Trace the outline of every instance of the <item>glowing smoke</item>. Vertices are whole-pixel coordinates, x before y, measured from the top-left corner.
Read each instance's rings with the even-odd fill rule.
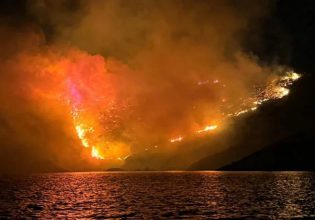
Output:
[[[288,95],[288,85],[299,77],[294,73],[285,74],[286,70],[277,75],[271,68],[258,65],[254,59],[243,52],[240,43],[243,38],[242,33],[247,27],[250,21],[265,15],[269,6],[253,1],[243,1],[236,5],[231,1],[115,1],[81,1],[68,5],[69,1],[30,1],[29,11],[37,19],[35,23],[45,27],[52,27],[53,33],[47,34],[51,43],[47,45],[41,31],[33,32],[34,28],[27,29],[20,38],[14,29],[3,29],[2,33],[10,34],[13,39],[3,39],[2,43],[9,46],[2,51],[1,100],[1,115],[10,125],[2,128],[2,135],[10,138],[5,142],[11,145],[26,145],[37,155],[69,169],[90,164],[105,167],[116,165],[122,165],[124,160],[135,155],[145,155],[153,151],[157,153],[169,155],[185,155],[185,150],[176,145],[195,135],[218,131],[224,127],[227,119],[255,110],[263,102]],[[185,160],[192,161],[201,156],[198,154],[185,156]],[[38,120],[26,118],[28,107]],[[17,136],[23,144],[15,142],[13,137]],[[33,128],[42,132],[33,134]],[[95,161],[91,156],[99,160]]]

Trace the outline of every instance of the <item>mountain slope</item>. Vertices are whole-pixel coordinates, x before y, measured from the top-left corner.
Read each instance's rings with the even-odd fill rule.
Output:
[[[243,170],[311,170],[315,168],[311,163],[314,158],[315,148],[315,142],[314,138],[315,130],[315,77],[306,74],[291,90],[291,94],[284,100],[268,103],[260,108],[256,113],[245,118],[241,121],[237,121],[234,127],[235,130],[241,131],[242,135],[235,145],[222,152],[214,155],[210,155],[192,164],[188,169],[191,170],[214,170],[218,169]],[[232,164],[235,160],[240,162],[238,163]]]
[[[315,169],[314,155],[315,151],[315,137],[311,134],[298,134],[273,144],[240,160],[233,162],[228,165],[222,167],[218,170],[227,170],[232,171],[236,170],[241,171],[262,171],[283,170],[281,171],[290,170],[295,170],[314,171]]]

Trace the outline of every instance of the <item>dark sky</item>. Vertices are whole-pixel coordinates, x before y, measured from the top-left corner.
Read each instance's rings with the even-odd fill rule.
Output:
[[[314,71],[314,53],[315,21],[315,12],[314,1],[309,0],[295,1],[277,0],[275,5],[275,9],[271,16],[267,19],[263,29],[264,30],[261,37],[264,43],[261,48],[256,48],[255,53],[259,54],[263,60],[268,60],[268,57],[273,57],[274,54],[279,56],[279,61],[301,70],[312,74]]]
[[[262,28],[252,27],[250,31],[254,33],[255,37],[246,39],[245,47],[260,57],[263,61],[269,62],[273,62],[276,56],[278,62],[286,64],[310,73],[315,69],[313,62],[314,58],[314,45],[313,41],[315,36],[315,12],[314,1],[310,0],[295,1],[293,0],[273,0],[272,3],[273,7],[271,15],[264,19],[262,26]],[[28,1],[26,0],[4,0],[0,2],[0,7],[1,21],[4,17],[7,18],[4,22],[8,22],[12,25],[22,25],[28,22],[30,23],[35,22],[39,23],[38,19],[31,15],[27,9]],[[78,9],[81,1],[76,1],[70,0],[68,1],[64,1],[70,13],[80,9]],[[47,38],[49,39],[53,36],[54,30],[53,26],[48,23],[41,24]],[[258,36],[256,31],[259,31]]]

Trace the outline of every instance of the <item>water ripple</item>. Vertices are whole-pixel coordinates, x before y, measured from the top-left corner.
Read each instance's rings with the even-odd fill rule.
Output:
[[[97,172],[93,173],[71,173],[37,174],[21,177],[0,177],[0,219],[18,219],[22,218],[31,219],[37,218],[42,219],[104,219],[108,218],[121,219],[131,218],[138,219],[179,219],[183,218],[192,219],[227,218],[265,218],[269,219],[315,217],[315,174],[310,172],[125,172]]]

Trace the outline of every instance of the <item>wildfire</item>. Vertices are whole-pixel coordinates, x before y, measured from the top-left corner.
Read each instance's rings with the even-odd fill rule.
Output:
[[[279,99],[283,98],[283,97],[288,95],[290,91],[289,89],[282,87],[275,87],[274,96],[275,98]]]
[[[112,153],[108,147],[105,151],[101,151],[95,146],[105,146],[105,140],[101,141],[96,138],[101,135],[101,133],[97,134],[94,126],[88,126],[88,124],[93,125],[92,121],[85,119],[86,115],[81,115],[84,110],[82,106],[80,111],[81,96],[75,86],[72,86],[72,99],[76,101],[76,105],[72,107],[76,110],[72,112],[75,129],[78,137],[85,148],[91,148],[91,157],[100,160],[104,160],[106,153],[106,158],[111,159],[115,159],[119,161],[122,161],[129,157],[129,153],[117,148],[122,148],[122,145],[117,145],[113,144]],[[276,78],[264,87],[258,88],[256,93],[252,97],[244,98],[240,104],[239,102],[240,107],[237,111],[237,106],[234,106],[229,103],[226,98],[223,98],[223,104],[232,106],[230,112],[222,112],[223,118],[216,118],[217,121],[221,122],[229,117],[236,117],[258,109],[259,105],[273,99],[280,99],[288,95],[290,91],[288,87],[301,77],[301,75],[293,72],[288,72],[284,75]],[[195,134],[200,134],[215,130],[219,127],[216,123],[211,125],[207,125],[202,129],[195,131]],[[171,143],[181,142],[184,138],[183,134],[180,136],[169,139],[170,144]],[[209,81],[208,80],[197,83],[200,86],[207,86]],[[220,82],[217,78],[212,84],[219,84]],[[85,121],[90,122],[87,124],[82,122]],[[222,88],[227,87],[224,83]],[[95,118],[92,114],[91,118]],[[144,151],[148,151],[147,147]],[[190,134],[194,136],[194,133]],[[154,148],[157,148],[156,144]]]
[[[288,95],[290,91],[288,87],[293,84],[294,81],[298,80],[301,76],[301,75],[291,71],[285,73],[285,75],[278,78],[274,80],[268,85],[267,85],[266,89],[259,93],[258,93],[256,102],[260,104],[266,101],[273,99],[280,99]]]
[[[219,126],[216,125],[211,125],[207,126],[203,129],[197,131],[197,133],[201,133],[209,131],[214,130]]]
[[[175,138],[170,139],[171,144],[172,143],[176,142],[180,142],[184,139],[182,138],[184,137],[180,136]]]
[[[100,153],[97,148],[93,146],[92,148],[91,155],[93,157],[97,159],[103,160],[104,158]]]
[[[293,82],[299,79],[301,75],[294,72],[286,72],[284,76],[277,77],[277,78],[270,82],[270,84],[267,84],[265,88],[258,89],[256,94],[252,97],[247,97],[249,98],[243,100],[241,104],[242,108],[236,111],[232,111],[225,114],[222,114],[226,116],[216,121],[222,121],[229,117],[236,117],[247,113],[252,111],[256,111],[261,104],[270,100],[275,99],[280,99],[288,95],[290,91],[288,87],[293,84]],[[205,133],[211,131],[216,130],[219,126],[216,124],[206,126],[202,129],[196,131],[195,134]],[[169,142],[172,143],[180,142],[184,139],[183,135],[177,137],[169,139]],[[92,156],[98,159],[104,159],[94,147],[92,154]],[[206,81],[198,82],[199,87],[200,86],[206,85],[210,82],[207,79]],[[117,160],[125,160],[129,155],[125,157],[117,157]],[[213,84],[217,84],[221,82],[217,79],[213,81]],[[225,98],[223,98],[223,103],[228,104]],[[223,84],[223,88],[225,88],[227,84]],[[149,150],[148,148],[145,148],[145,152]],[[157,148],[156,144],[153,148]]]
[[[87,137],[86,139],[86,134],[94,131],[93,130],[92,128],[87,129],[85,128],[81,125],[76,125],[78,126],[75,126],[78,138],[80,139],[83,146],[87,148],[90,147],[89,144]]]
[[[301,76],[302,75],[291,71],[287,72],[286,72],[284,76],[281,76],[275,79],[269,84],[264,88],[259,88],[256,93],[254,97],[248,97],[250,98],[244,100],[241,104],[243,107],[237,111],[228,113],[228,117],[234,116],[238,116],[249,112],[257,110],[258,106],[270,100],[281,99],[286,96],[290,94],[290,90],[288,87],[292,85],[294,81],[298,80]]]
[[[217,46],[208,51],[202,47],[204,38],[196,45],[185,47],[186,43],[194,43],[186,40],[179,42],[178,47],[160,47],[160,43],[167,42],[164,38],[160,41],[159,35],[155,36],[149,51],[136,50],[135,57],[124,56],[123,63],[113,54],[107,58],[100,55],[93,55],[67,45],[55,44],[45,45],[41,35],[35,38],[32,34],[26,45],[18,45],[19,51],[3,55],[1,82],[3,111],[4,117],[11,117],[18,122],[17,132],[25,132],[34,131],[33,126],[40,126],[49,144],[45,144],[40,141],[36,144],[51,146],[78,145],[81,149],[84,161],[92,159],[118,162],[123,161],[134,153],[164,153],[168,150],[177,150],[177,145],[190,142],[193,138],[199,138],[204,135],[214,135],[225,128],[228,120],[255,112],[263,103],[273,100],[281,99],[289,95],[291,85],[302,76],[292,71],[275,70],[259,64],[242,52],[226,57],[224,53],[220,54]],[[68,152],[76,147],[70,146],[69,150],[58,159],[81,154],[77,152]],[[16,112],[10,112],[11,106],[15,107],[20,103],[24,106]],[[29,132],[20,136],[31,142],[26,145],[33,145],[33,138],[28,138]],[[50,122],[59,122],[49,126],[45,125]],[[173,36],[166,34],[166,38]]]
[[[244,100],[242,104],[243,107],[237,111],[225,113],[222,114],[228,117],[236,117],[247,113],[251,111],[256,111],[261,104],[270,100],[277,99],[281,99],[286,96],[289,95],[290,91],[288,87],[293,84],[294,81],[298,80],[302,75],[291,71],[288,72],[286,72],[284,76],[281,76],[275,79],[269,84],[265,88],[258,90],[255,96]],[[214,130],[219,127],[216,125],[209,125],[198,131],[195,133],[202,133]],[[170,140],[171,143],[178,142],[182,141],[184,137],[180,135],[179,137],[171,139]],[[206,84],[210,81],[206,80],[208,81],[198,82],[198,85],[201,86]],[[219,80],[214,80],[213,82],[214,84],[219,83]],[[222,100],[224,104],[227,99],[223,98]],[[225,83],[223,87],[226,87]],[[220,119],[224,120],[225,118]]]
[[[77,135],[81,142],[81,143],[85,148],[89,148],[90,146],[87,136],[87,134],[91,133],[95,130],[92,128],[87,128],[85,127],[81,124],[75,126]],[[94,146],[92,146],[91,149],[91,156],[94,158],[101,160],[105,159],[104,158],[100,153],[98,149]]]
[[[116,89],[120,87],[114,84],[115,81],[109,77],[109,72],[106,68],[103,59],[92,57],[80,62],[86,63],[81,67],[71,67],[68,75],[65,81],[67,86],[66,93],[70,107],[73,122],[73,126],[80,141],[83,147],[91,150],[91,157],[99,160],[112,159],[120,161],[124,161],[132,153],[125,139],[119,137],[117,134],[120,130],[113,131],[117,125],[120,118],[119,114],[115,115],[112,111],[119,111],[125,107],[118,105],[120,101],[116,96]],[[169,139],[165,139],[164,141],[172,143],[182,142],[185,137],[209,132],[217,129],[219,124],[223,123],[228,117],[236,117],[257,110],[259,106],[263,103],[273,99],[280,99],[288,95],[290,91],[289,88],[293,83],[301,77],[301,75],[291,71],[279,76],[275,77],[269,82],[261,86],[257,86],[256,91],[246,97],[241,97],[239,102],[231,102],[228,95],[223,93],[220,104],[222,106],[215,106],[222,116],[217,116],[211,120],[216,120],[216,124],[205,125],[189,134],[182,135]],[[229,84],[223,80],[218,78],[213,78],[212,80],[208,79],[198,82],[201,91],[207,91],[207,88],[223,91],[228,90]],[[157,145],[153,145],[152,149],[158,149]],[[146,147],[144,151],[150,151]],[[205,94],[199,94],[205,97]]]
[[[106,158],[110,159],[119,157],[115,149],[106,147],[106,153],[104,147],[100,146],[107,146],[111,144],[104,136],[106,133],[106,128],[101,124],[103,119],[113,117],[112,112],[108,113],[109,114],[103,113],[105,109],[112,109],[116,102],[116,96],[114,82],[105,65],[103,57],[98,56],[80,55],[74,63],[62,63],[67,73],[65,82],[66,84],[66,88],[65,93],[67,98],[67,102],[70,106],[73,123],[77,136],[83,147],[91,149],[91,157],[97,159],[102,160]]]
[[[289,71],[285,76],[281,77],[281,80],[283,80],[287,82],[292,82],[298,80],[301,76],[301,74],[296,73],[292,71]]]

